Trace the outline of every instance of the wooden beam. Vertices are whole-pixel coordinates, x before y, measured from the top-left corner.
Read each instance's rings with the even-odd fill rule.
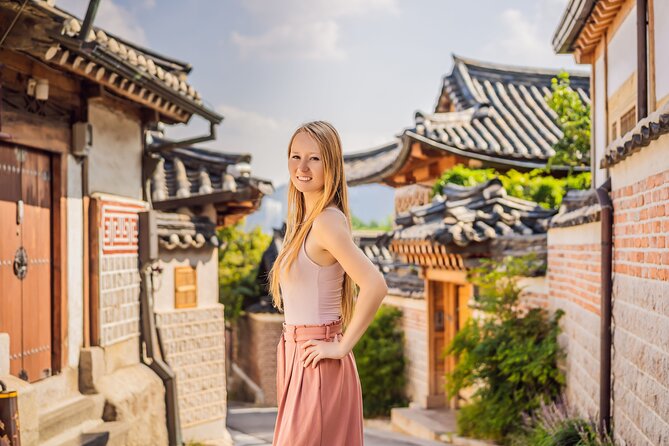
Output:
[[[24,112],[19,112],[6,109],[2,111],[2,132],[11,135],[11,139],[5,142],[18,144],[51,152],[62,153],[66,153],[70,151],[71,139],[71,129],[69,123],[58,122],[28,113]]]
[[[467,273],[464,271],[459,271],[447,270],[432,268],[426,268],[426,279],[431,280],[446,282],[450,282],[458,284],[464,284],[468,283],[467,278]]]
[[[90,311],[90,342],[92,346],[100,346],[100,311],[99,313],[100,299],[99,273],[100,267],[100,241],[101,223],[100,216],[101,212],[100,207],[100,200],[96,199],[91,199],[89,213],[89,226],[88,230],[89,238],[89,263],[90,267],[89,271],[90,283],[89,281]]]
[[[52,239],[53,277],[52,289],[53,303],[52,323],[53,337],[52,356],[51,361],[53,374],[58,373],[68,365],[68,322],[67,253],[67,154],[52,155],[52,216],[53,234]]]

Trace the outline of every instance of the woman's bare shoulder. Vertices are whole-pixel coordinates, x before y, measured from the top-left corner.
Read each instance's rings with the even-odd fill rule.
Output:
[[[339,233],[343,232],[347,234],[349,233],[347,220],[345,214],[339,209],[332,207],[327,207],[318,215],[316,217],[313,223],[313,229],[316,235],[320,235],[332,233]],[[329,210],[331,212],[325,212]]]

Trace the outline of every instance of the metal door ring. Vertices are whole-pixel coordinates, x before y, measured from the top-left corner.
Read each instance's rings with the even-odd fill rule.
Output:
[[[28,258],[26,250],[22,247],[19,247],[15,255],[13,266],[14,273],[20,280],[24,279],[27,273],[28,265]]]

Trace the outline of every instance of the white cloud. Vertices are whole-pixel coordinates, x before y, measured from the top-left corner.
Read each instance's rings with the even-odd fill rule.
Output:
[[[232,33],[232,41],[239,49],[243,56],[256,56],[266,59],[279,59],[283,58],[319,60],[342,60],[346,58],[346,52],[340,43],[340,21],[348,17],[356,17],[374,13],[399,15],[398,0],[314,0],[307,2],[300,0],[273,1],[269,0],[246,0],[243,4],[249,13],[262,24],[266,31],[258,35],[245,35],[237,31]]]
[[[232,32],[232,40],[238,47],[243,57],[258,56],[268,59],[294,58],[316,60],[340,60],[345,58],[346,54],[339,46],[339,28],[336,22],[332,21],[325,22],[315,22],[300,26],[281,25],[272,28],[265,33],[257,36],[245,36],[236,32]]]
[[[535,66],[555,66],[560,64],[566,68],[574,67],[572,56],[555,55],[551,44],[552,36],[567,0],[543,0],[535,4],[533,11],[521,11],[517,9],[510,8],[503,11],[499,18],[501,34],[490,37],[489,43],[482,48],[482,58],[512,64]]]
[[[94,26],[102,28],[124,39],[136,44],[146,46],[148,43],[144,30],[135,17],[139,15],[131,10],[119,5],[111,0],[105,0],[100,2],[99,8],[94,22]],[[88,0],[57,0],[55,5],[77,16],[83,20],[88,4]],[[144,7],[151,8],[151,0],[147,0]]]
[[[221,105],[216,108],[224,117],[224,125],[233,127],[238,131],[258,131],[258,129],[263,129],[276,130],[286,124],[282,123],[275,119],[256,112],[244,110],[230,105]]]

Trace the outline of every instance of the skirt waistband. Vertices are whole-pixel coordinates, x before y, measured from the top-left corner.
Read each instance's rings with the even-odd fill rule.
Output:
[[[311,339],[319,340],[328,339],[342,333],[342,321],[340,319],[325,324],[315,325],[290,325],[283,322],[283,336],[286,341],[290,341],[299,342]]]

